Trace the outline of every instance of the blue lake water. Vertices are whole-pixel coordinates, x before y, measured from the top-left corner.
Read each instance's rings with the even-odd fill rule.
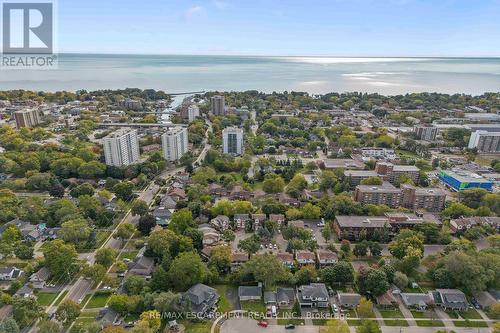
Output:
[[[357,58],[323,57],[275,57],[227,56],[149,55],[116,55],[60,54],[58,70],[0,70],[0,89],[30,89],[52,91],[58,90],[99,89],[110,89],[131,87],[160,89],[170,93],[201,90],[239,91],[252,89],[265,92],[280,91],[306,91],[312,93],[343,92],[350,91],[373,92],[390,95],[425,91],[432,92],[482,94],[483,92],[500,91],[500,58]]]

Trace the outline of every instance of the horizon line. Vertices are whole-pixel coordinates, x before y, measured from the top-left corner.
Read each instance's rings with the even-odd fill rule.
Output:
[[[98,52],[67,51],[66,51],[55,54],[64,55],[107,55],[130,56],[207,56],[230,57],[277,57],[298,58],[302,57],[317,58],[387,58],[391,59],[398,58],[412,58],[417,59],[421,58],[434,59],[444,59],[448,58],[463,59],[469,58],[470,59],[500,59],[500,55],[421,55],[389,55],[391,56],[383,55],[287,55],[243,54],[221,54],[199,53],[128,53],[120,52],[116,53]]]

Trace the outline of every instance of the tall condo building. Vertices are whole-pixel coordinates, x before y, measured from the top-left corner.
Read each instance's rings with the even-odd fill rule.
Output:
[[[163,154],[165,159],[169,161],[176,161],[180,159],[188,150],[188,135],[187,128],[181,127],[175,127],[171,128],[161,136],[162,142]]]
[[[225,101],[224,96],[217,95],[212,97],[211,98],[211,110],[214,115],[225,115]]]
[[[199,108],[197,105],[193,104],[188,107],[188,119],[189,123],[190,123],[196,119],[196,118],[200,116]]]
[[[468,148],[472,149],[475,148],[481,152],[490,152],[494,153],[496,152],[500,152],[500,132],[488,132],[483,130],[479,130],[472,133],[469,140]]]
[[[421,126],[415,126],[414,128],[414,132],[417,139],[428,141],[434,141],[436,138],[438,131],[438,127],[419,125]]]
[[[227,127],[222,131],[223,141],[223,154],[241,155],[243,152],[243,129],[238,128],[234,127]]]
[[[121,166],[133,164],[139,160],[139,142],[137,132],[137,130],[128,128],[123,128],[103,138],[105,161],[107,165],[117,166]]]
[[[41,119],[39,111],[35,109],[26,109],[24,110],[15,111],[14,114],[14,120],[15,118],[17,128],[28,127],[33,127],[37,125],[41,122]]]

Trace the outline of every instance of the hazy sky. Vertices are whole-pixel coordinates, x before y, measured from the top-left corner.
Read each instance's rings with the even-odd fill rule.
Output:
[[[164,54],[213,54],[375,56],[500,56],[500,0],[262,0],[210,0],[204,1],[136,0],[58,0],[59,36],[59,52],[70,52]]]

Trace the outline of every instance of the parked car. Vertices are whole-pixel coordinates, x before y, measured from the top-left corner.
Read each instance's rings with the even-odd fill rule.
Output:
[[[285,324],[285,329],[295,329],[295,325],[293,324],[287,324],[286,326]]]
[[[259,321],[257,324],[262,327],[268,327],[268,323],[265,321]]]
[[[332,304],[332,308],[335,313],[337,313],[339,311],[337,306],[334,302],[334,304]]]

